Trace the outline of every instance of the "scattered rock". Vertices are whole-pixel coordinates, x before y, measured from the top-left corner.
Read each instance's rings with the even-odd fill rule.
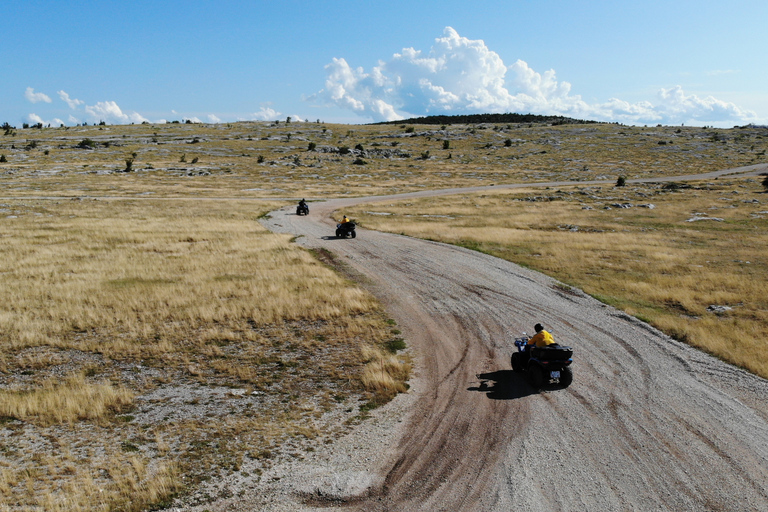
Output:
[[[685,222],[707,221],[705,220],[721,222],[725,220],[722,218],[713,217],[701,216],[695,216],[690,218]]]
[[[717,314],[722,314],[733,309],[732,307],[720,305],[711,305],[707,307],[707,311]]]

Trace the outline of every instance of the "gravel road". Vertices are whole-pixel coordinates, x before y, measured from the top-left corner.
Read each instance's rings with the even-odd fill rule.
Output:
[[[279,465],[241,496],[206,505],[207,510],[323,510],[398,511],[717,510],[768,510],[768,382],[678,342],[639,321],[540,274],[483,254],[437,243],[359,229],[357,239],[336,239],[330,214],[354,203],[395,198],[338,199],[312,205],[309,217],[297,217],[293,207],[275,212],[264,224],[276,231],[299,235],[297,242],[307,247],[327,249],[385,304],[413,351],[417,364],[412,390],[380,410],[348,436],[300,461]],[[560,343],[574,347],[574,383],[568,388],[534,392],[519,374],[512,373],[509,361],[514,337],[533,330],[534,323],[542,322]]]

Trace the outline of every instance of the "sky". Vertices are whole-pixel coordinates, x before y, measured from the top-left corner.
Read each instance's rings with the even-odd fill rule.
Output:
[[[304,1],[152,0],[28,0],[0,3],[0,25],[4,37],[0,50],[0,123],[60,125],[187,121],[213,123],[252,120],[286,120],[357,124],[425,116],[507,112],[554,115],[635,125],[684,125],[728,127],[750,124],[768,125],[768,3],[764,0],[666,0],[620,1],[512,0]]]

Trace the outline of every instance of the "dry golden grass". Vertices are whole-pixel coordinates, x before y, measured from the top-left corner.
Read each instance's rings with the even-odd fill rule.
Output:
[[[357,412],[357,400],[384,402],[382,389],[362,383],[366,364],[360,348],[384,343],[392,336],[378,303],[369,295],[290,242],[290,237],[269,233],[258,222],[258,216],[280,204],[237,200],[13,200],[4,200],[2,208],[13,210],[0,224],[0,342],[3,350],[0,360],[0,504],[14,503],[53,510],[141,510],[170,498],[186,486],[223,471],[238,471],[245,452],[266,452],[295,437],[311,444],[323,414],[338,406]],[[160,400],[156,407],[168,409],[165,419],[133,420],[136,411],[151,411],[135,398],[161,387],[196,384],[240,390],[201,421],[189,422],[172,415],[177,408]],[[48,450],[63,450],[72,456],[34,457]],[[258,392],[258,401],[240,398]]]
[[[480,250],[540,270],[647,321],[676,338],[689,343],[762,376],[768,377],[768,354],[763,347],[768,336],[768,295],[764,289],[768,276],[768,204],[758,179],[713,180],[690,189],[665,189],[661,184],[623,187],[570,187],[557,190],[522,190],[427,199],[358,208],[350,211],[366,227],[448,242]],[[733,308],[720,314],[707,310],[713,305]],[[635,204],[633,208],[604,207],[621,203]],[[697,216],[711,219],[687,222]],[[655,209],[638,207],[651,202]]]
[[[390,400],[399,393],[404,392],[408,389],[406,382],[410,376],[411,366],[409,358],[386,352],[377,346],[363,346],[362,355],[367,364],[361,378],[363,385],[374,394],[373,402],[378,405]]]
[[[0,416],[16,418],[23,421],[31,421],[47,426],[59,423],[73,423],[79,420],[99,420],[122,411],[132,404],[133,393],[125,388],[117,388],[107,382],[90,383],[81,375],[73,375],[61,383],[46,381],[40,386],[32,389],[6,390],[0,394]]]

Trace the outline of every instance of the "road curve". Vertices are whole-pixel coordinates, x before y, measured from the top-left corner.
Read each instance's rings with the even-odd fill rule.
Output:
[[[355,203],[402,198],[395,196],[314,202],[309,217],[297,217],[293,207],[275,211],[265,223],[272,230],[294,234],[301,245],[329,250],[382,300],[418,356],[417,389],[399,436],[370,464],[376,474],[364,487],[313,505],[365,511],[700,510],[768,510],[768,382],[675,341],[643,323],[547,277],[505,261],[457,247],[359,228],[357,239],[335,239],[331,212]],[[540,321],[563,343],[574,347],[574,382],[569,388],[536,393],[509,366],[512,339]],[[759,167],[739,169],[741,175],[765,170]]]

